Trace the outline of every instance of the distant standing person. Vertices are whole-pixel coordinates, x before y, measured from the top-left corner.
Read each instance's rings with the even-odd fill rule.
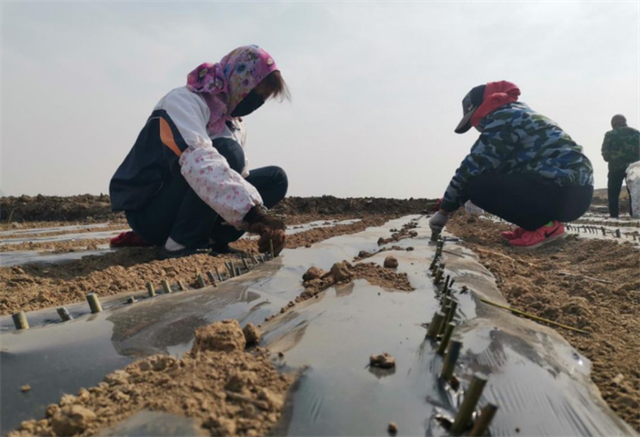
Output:
[[[272,166],[249,171],[244,149],[245,133],[242,118],[261,107],[268,98],[288,95],[287,87],[273,58],[264,50],[254,45],[236,48],[216,64],[204,63],[188,74],[186,85],[170,91],[156,105],[128,155],[117,170],[110,183],[111,204],[114,211],[124,211],[129,224],[137,235],[121,236],[116,245],[127,245],[127,241],[162,246],[160,258],[176,258],[208,250],[213,254],[234,252],[228,244],[240,238],[245,231],[260,235],[258,244],[261,252],[267,251],[272,243],[276,254],[285,246],[285,225],[266,211],[284,198],[288,187],[287,175],[280,167]]]
[[[603,158],[608,164],[608,197],[609,213],[612,218],[618,218],[619,214],[619,198],[623,181],[625,180],[627,168],[629,165],[640,160],[640,133],[638,130],[628,126],[626,118],[622,115],[618,114],[613,117],[611,121],[611,125],[613,129],[606,133],[602,147],[602,154]],[[629,205],[630,215],[632,210],[631,201],[631,196],[629,196]]]
[[[475,87],[463,99],[463,118],[454,132],[463,133],[474,127],[479,131],[480,135],[452,179],[444,195],[439,211],[431,218],[430,227],[437,233],[445,226],[450,215],[469,200],[478,207],[518,226],[514,231],[503,232],[502,236],[514,247],[535,248],[565,235],[563,222],[576,220],[588,210],[593,196],[593,172],[591,162],[583,153],[582,147],[577,144],[554,122],[518,101],[520,90],[515,84],[505,81],[501,81]]]

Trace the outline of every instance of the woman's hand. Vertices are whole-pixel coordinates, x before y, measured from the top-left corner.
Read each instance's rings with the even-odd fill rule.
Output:
[[[261,207],[253,207],[247,214],[244,219],[246,225],[245,229],[249,232],[260,236],[258,243],[259,253],[265,253],[270,251],[271,241],[275,257],[284,249],[286,242],[285,225],[283,221],[270,215]]]

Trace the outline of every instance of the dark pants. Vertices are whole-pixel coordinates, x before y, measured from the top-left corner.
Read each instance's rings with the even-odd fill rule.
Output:
[[[548,179],[534,175],[510,174],[503,175],[497,174],[479,176],[470,180],[468,186],[469,198],[474,204],[488,212],[530,231],[538,229],[553,220],[567,222],[575,220],[582,216],[589,208],[593,194],[593,186],[560,187]]]
[[[621,169],[609,169],[608,176],[608,195],[609,213],[611,217],[619,217],[619,198],[622,185],[626,176],[626,167]],[[631,200],[631,196],[629,192],[629,214],[631,215],[632,211]]]
[[[223,219],[200,198],[177,170],[173,175],[142,209],[133,211],[125,211],[129,225],[143,240],[156,245],[163,245],[169,237],[188,248],[207,248],[210,239],[218,243],[229,243],[237,240],[245,233],[232,226],[222,225]],[[288,180],[285,172],[279,167],[271,166],[252,170],[246,180],[255,187],[260,194],[266,207],[272,208],[285,197],[288,186]],[[242,147],[234,141],[226,139],[215,139],[212,145],[224,156],[232,169],[241,173],[245,160]]]

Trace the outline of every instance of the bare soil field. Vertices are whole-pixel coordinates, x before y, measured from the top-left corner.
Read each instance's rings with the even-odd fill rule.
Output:
[[[640,253],[628,242],[585,240],[572,235],[551,245],[530,252],[514,251],[500,237],[500,231],[508,230],[508,226],[474,218],[462,211],[448,224],[448,230],[465,241],[466,245],[478,254],[483,264],[493,273],[504,296],[514,308],[591,332],[588,336],[562,329],[562,335],[592,362],[592,378],[613,410],[640,432],[640,371],[638,353],[640,346]]]

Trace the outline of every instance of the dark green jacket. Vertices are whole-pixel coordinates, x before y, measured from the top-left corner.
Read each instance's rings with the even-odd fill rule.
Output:
[[[627,126],[623,126],[611,130],[606,133],[602,147],[602,155],[605,161],[609,163],[609,169],[613,170],[625,168],[630,164],[634,162],[640,161],[640,132],[633,128]]]

